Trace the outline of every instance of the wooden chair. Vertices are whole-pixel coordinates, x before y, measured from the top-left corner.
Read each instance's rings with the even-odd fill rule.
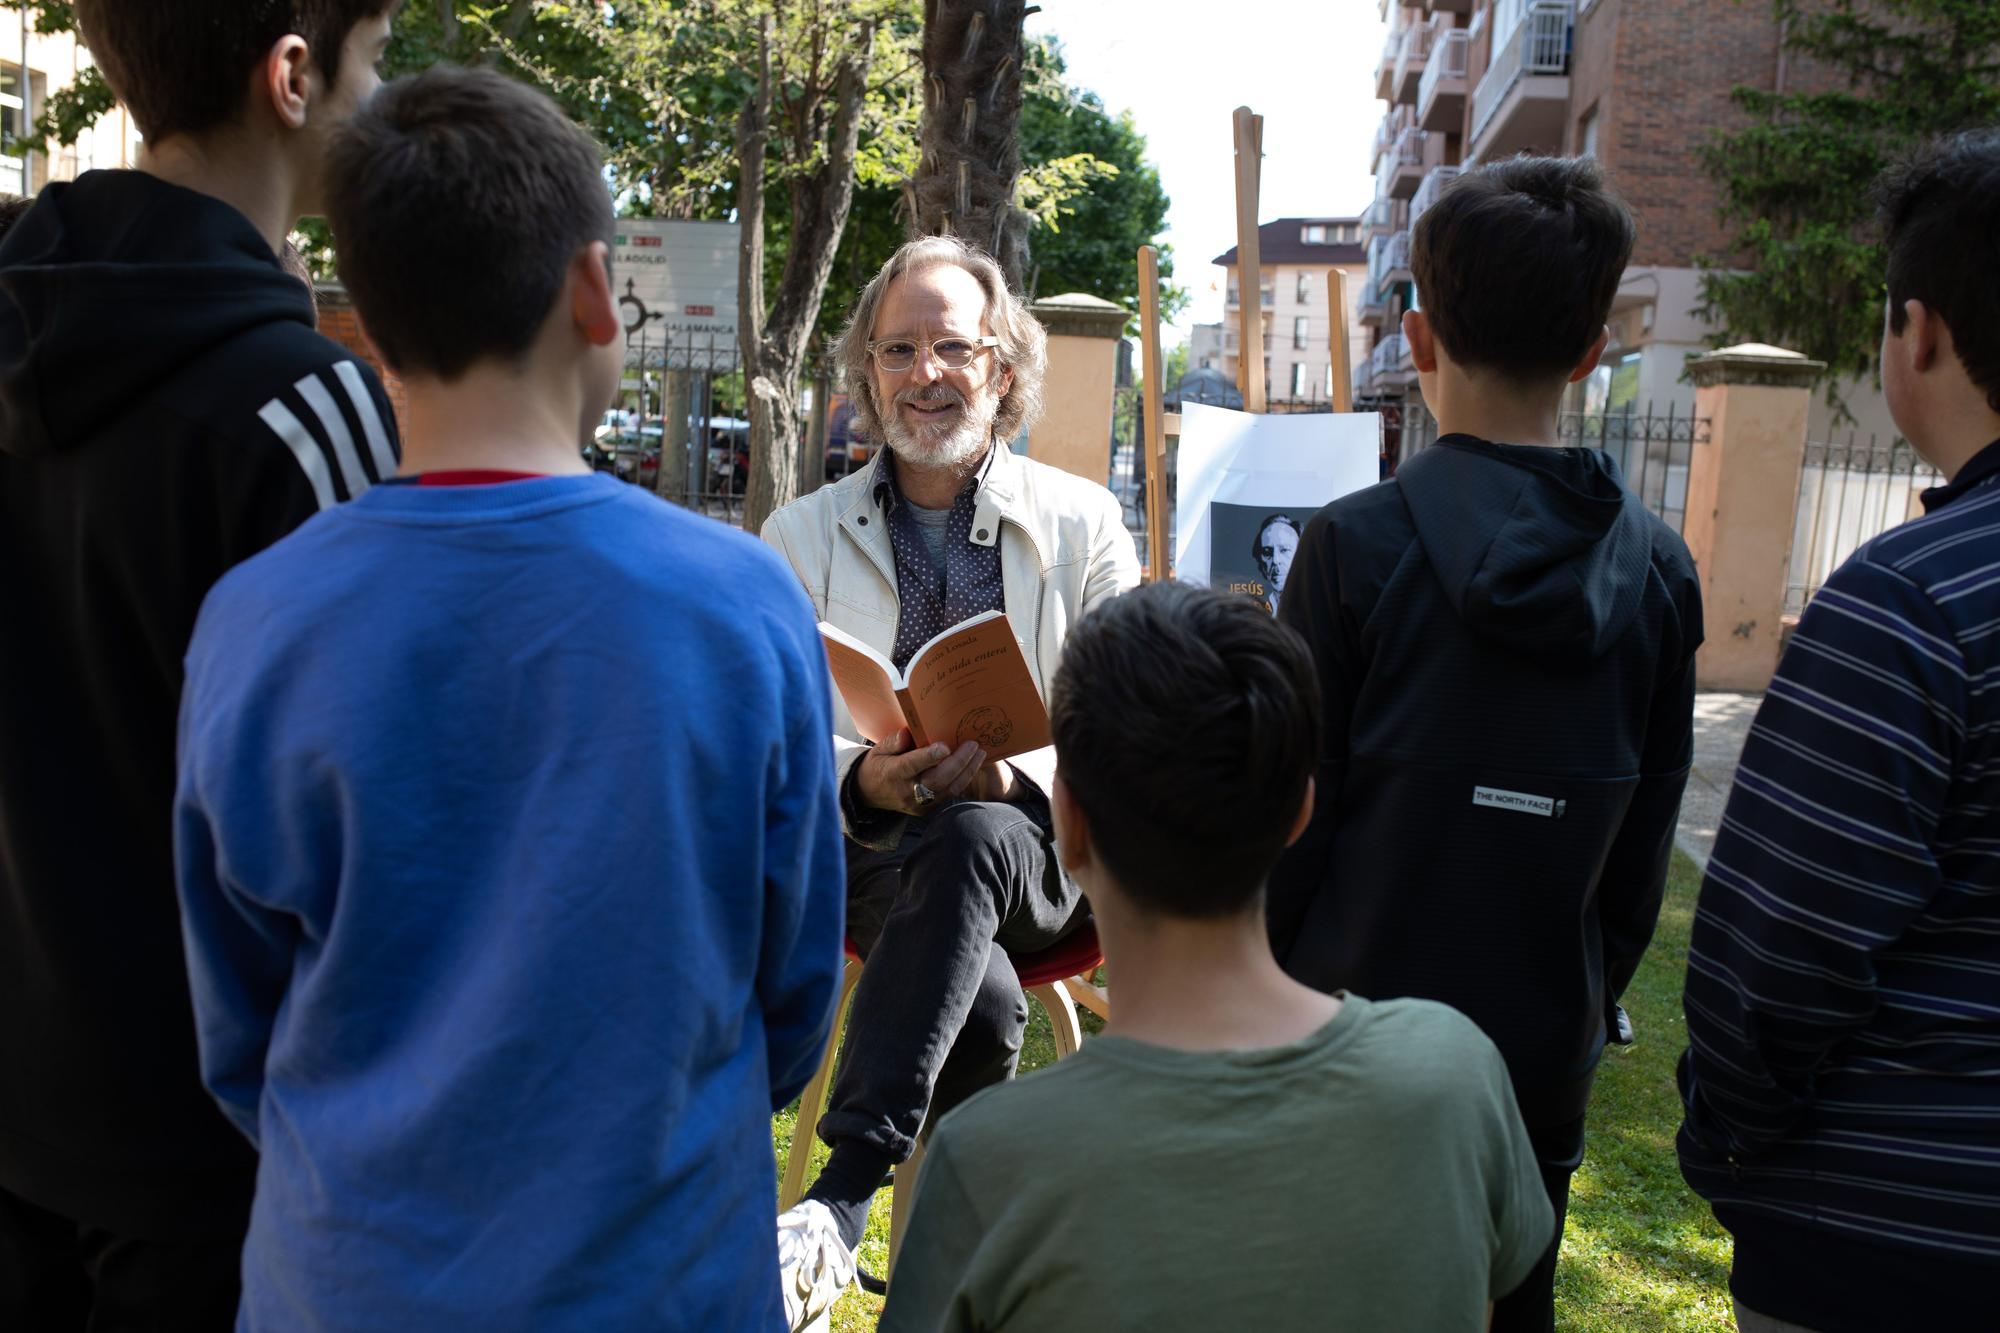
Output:
[[[1057,1060],[1080,1050],[1082,1034],[1077,1005],[1109,1019],[1108,992],[1089,979],[1103,961],[1094,927],[1087,924],[1051,948],[1013,959],[1022,988],[1043,1007],[1051,1019]],[[780,1212],[790,1208],[804,1195],[817,1122],[824,1113],[850,1000],[864,965],[850,940],[846,947],[846,963],[834,1020],[819,1067],[803,1093],[779,1194]],[[894,1170],[889,1261],[892,1272],[924,1152],[922,1137],[911,1157]]]

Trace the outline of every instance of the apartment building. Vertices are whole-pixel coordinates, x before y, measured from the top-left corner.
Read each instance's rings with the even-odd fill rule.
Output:
[[[76,144],[66,147],[31,142],[29,128],[50,95],[69,87],[91,62],[88,50],[71,34],[42,35],[33,31],[33,16],[21,8],[0,7],[0,194],[32,194],[52,180],[71,180],[86,170],[127,166],[136,160],[140,136],[122,106],[106,114],[80,136]]]
[[[1334,368],[1330,334],[1329,271],[1337,268],[1346,275],[1346,306],[1340,319],[1347,332],[1350,360],[1366,355],[1360,309],[1366,270],[1360,219],[1351,217],[1291,217],[1263,224],[1258,228],[1260,278],[1257,297],[1262,319],[1261,351],[1267,403],[1273,412],[1324,406],[1331,400]],[[1238,252],[1234,247],[1212,261],[1226,270],[1226,294],[1219,368],[1234,381],[1241,360],[1239,311],[1242,297]]]
[[[1389,32],[1378,67],[1376,92],[1387,108],[1372,148],[1378,195],[1363,220],[1368,267],[1360,313],[1374,344],[1355,370],[1356,393],[1391,409],[1418,401],[1415,376],[1399,331],[1402,312],[1417,301],[1408,268],[1410,228],[1441,190],[1465,167],[1528,152],[1594,156],[1602,162],[1638,219],[1638,243],[1612,309],[1611,342],[1599,371],[1577,389],[1575,407],[1595,411],[1692,404],[1692,388],[1680,380],[1687,355],[1705,350],[1712,327],[1700,318],[1699,259],[1728,260],[1731,233],[1718,216],[1719,191],[1693,151],[1714,132],[1745,123],[1729,94],[1737,86],[1796,91],[1821,75],[1785,54],[1771,5],[1703,0],[1433,0],[1409,5],[1381,1]],[[1849,400],[1866,429],[1887,418],[1877,395],[1863,386]],[[1825,425],[1826,407],[1816,401],[1816,431]]]

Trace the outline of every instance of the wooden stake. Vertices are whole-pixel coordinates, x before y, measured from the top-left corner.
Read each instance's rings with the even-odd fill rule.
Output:
[[[1328,270],[1326,286],[1330,304],[1330,362],[1334,379],[1331,391],[1332,410],[1341,413],[1352,412],[1352,381],[1347,317],[1346,276],[1343,269],[1333,268]]]
[[[1246,107],[1238,107],[1233,114],[1238,243],[1239,295],[1239,384],[1246,412],[1261,413],[1266,410],[1261,293],[1261,259],[1257,226],[1261,172],[1261,120]]]
[[[1146,469],[1146,499],[1148,542],[1148,581],[1164,580],[1168,575],[1165,434],[1163,364],[1160,342],[1158,257],[1154,246],[1142,244],[1137,253],[1141,310],[1142,362],[1142,408],[1145,429]]]

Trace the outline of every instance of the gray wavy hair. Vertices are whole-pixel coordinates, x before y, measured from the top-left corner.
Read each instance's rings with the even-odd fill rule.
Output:
[[[862,291],[849,322],[834,347],[834,358],[854,410],[854,427],[869,439],[880,441],[885,437],[870,375],[870,358],[867,347],[883,295],[894,278],[937,265],[954,265],[974,275],[986,296],[985,321],[998,343],[994,350],[998,361],[1013,373],[1010,387],[999,403],[994,420],[995,435],[1003,441],[1013,439],[1023,427],[1032,425],[1041,415],[1047,362],[1046,331],[1007,285],[1003,271],[993,258],[953,236],[916,239],[901,246]]]

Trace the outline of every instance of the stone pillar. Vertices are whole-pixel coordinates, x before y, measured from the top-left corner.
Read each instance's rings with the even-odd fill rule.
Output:
[[[1781,648],[1783,603],[1803,464],[1810,396],[1826,365],[1795,352],[1759,344],[1745,344],[1690,359],[1687,370],[1696,388],[1695,417],[1708,423],[1707,434],[1691,447],[1683,535],[1701,574],[1707,640],[1697,656],[1697,681],[1702,689],[1761,691],[1769,685]]]
[[[1128,312],[1118,305],[1087,294],[1069,293],[1033,303],[1030,310],[1048,331],[1048,369],[1043,417],[1031,430],[1027,453],[1032,457],[1104,485],[1109,477],[1117,343],[1128,320]]]

